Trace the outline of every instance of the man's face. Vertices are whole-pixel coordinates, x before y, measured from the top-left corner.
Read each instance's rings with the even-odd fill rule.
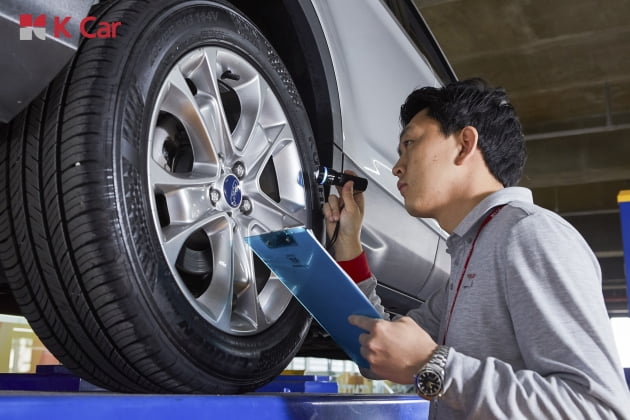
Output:
[[[455,187],[454,164],[458,151],[456,139],[453,135],[446,137],[441,131],[437,121],[427,116],[426,108],[414,116],[401,134],[398,148],[399,158],[392,170],[393,174],[399,178],[398,185],[399,190],[404,199],[406,209],[413,217],[436,217],[436,213],[447,205]]]

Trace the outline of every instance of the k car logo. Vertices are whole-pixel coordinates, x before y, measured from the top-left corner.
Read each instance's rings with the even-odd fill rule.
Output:
[[[33,19],[33,16],[29,14],[20,15],[20,40],[32,40],[34,35],[38,38],[42,40],[46,40],[46,15],[40,15]]]
[[[80,33],[84,38],[117,38],[117,29],[123,24],[119,21],[113,22],[98,22],[95,27],[91,28],[92,32],[89,32],[87,26],[96,21],[96,17],[88,16],[81,20],[79,27]],[[33,35],[40,40],[45,40],[47,36],[46,33],[46,15],[40,15],[34,18],[32,14],[22,14],[20,17],[20,40],[33,40]],[[59,38],[63,37],[71,39],[71,35],[65,26],[72,20],[70,16],[63,17],[53,16],[53,38]]]

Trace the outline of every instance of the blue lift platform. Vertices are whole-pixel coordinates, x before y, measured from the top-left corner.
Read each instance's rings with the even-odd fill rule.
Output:
[[[413,395],[337,394],[337,384],[327,376],[280,376],[257,392],[241,395],[137,395],[113,393],[102,390],[73,375],[61,366],[40,366],[35,374],[0,374],[0,420],[44,419],[49,420],[112,420],[166,420],[188,418],[203,420],[230,419],[282,420],[309,419],[314,418],[330,420],[399,419],[427,419],[429,403]]]

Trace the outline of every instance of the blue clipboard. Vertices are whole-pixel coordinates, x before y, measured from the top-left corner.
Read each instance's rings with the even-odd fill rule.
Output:
[[[348,323],[347,318],[353,314],[381,319],[382,317],[352,280],[339,266],[318,241],[310,230],[300,227],[247,237],[246,241],[263,262],[273,271],[280,280],[335,341],[359,367],[369,368],[369,363],[360,355],[359,335],[365,331]]]

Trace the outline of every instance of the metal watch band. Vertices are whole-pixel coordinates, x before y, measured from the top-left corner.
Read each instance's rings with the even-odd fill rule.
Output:
[[[441,396],[443,392],[443,387],[445,371],[445,368],[450,348],[444,345],[439,345],[436,349],[427,363],[419,369],[415,376],[416,380],[416,392],[422,397],[430,400]],[[420,376],[426,372],[433,372],[439,377],[439,381],[438,381],[440,389],[435,393],[425,394],[419,387]]]
[[[436,366],[443,370],[444,370],[450,348],[444,345],[439,345],[437,349],[434,352],[432,356],[427,365],[431,364]]]

